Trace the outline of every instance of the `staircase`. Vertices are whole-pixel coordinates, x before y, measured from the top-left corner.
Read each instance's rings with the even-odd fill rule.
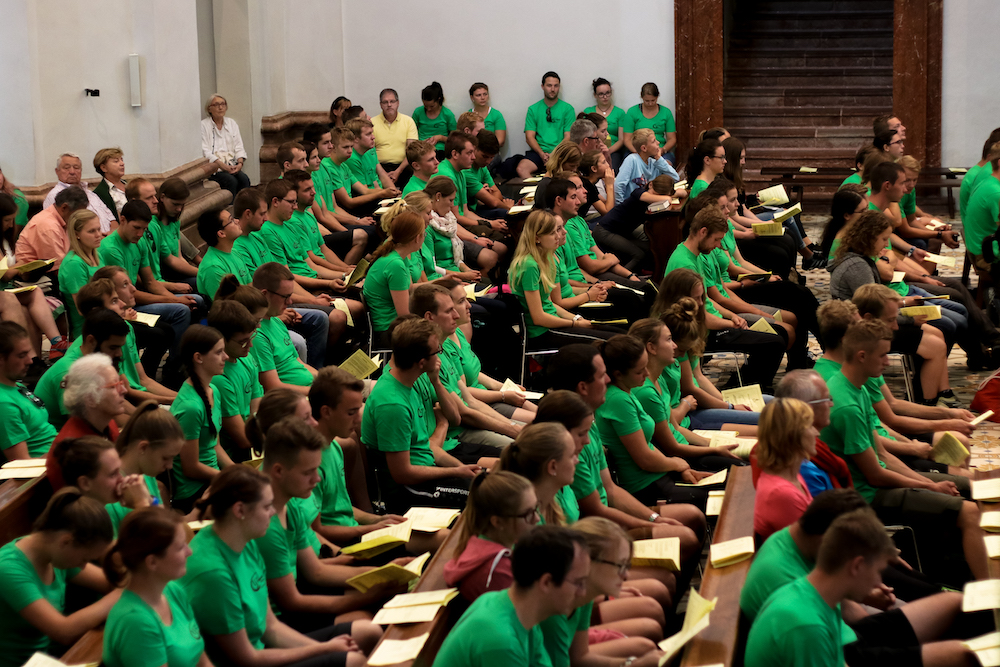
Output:
[[[743,174],[750,192],[767,186],[772,177],[759,175],[762,167],[852,167],[855,150],[872,139],[871,119],[892,109],[893,0],[734,0],[725,69],[724,100],[725,127],[747,145],[747,162]],[[825,213],[834,188],[807,189],[807,212]]]

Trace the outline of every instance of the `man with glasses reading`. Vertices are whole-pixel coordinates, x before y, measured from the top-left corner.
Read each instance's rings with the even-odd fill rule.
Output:
[[[214,297],[223,277],[228,274],[234,274],[241,284],[249,284],[251,280],[251,273],[241,258],[232,252],[235,241],[243,234],[238,220],[228,211],[224,209],[205,212],[198,220],[198,232],[208,247],[198,271],[197,286],[199,292]]]
[[[58,432],[49,422],[44,403],[33,394],[21,382],[25,377],[34,357],[28,333],[19,323],[0,321],[0,412],[3,416],[3,422],[0,426],[0,446],[7,461],[44,457]]]
[[[216,376],[213,380],[219,402],[221,417],[220,443],[235,463],[251,459],[251,444],[245,435],[245,422],[256,411],[264,392],[259,380],[259,369],[255,359],[250,353],[258,329],[258,322],[243,304],[233,300],[218,300],[213,305],[208,316],[208,325],[218,330],[223,336],[227,358],[223,374]]]
[[[575,119],[575,111],[571,105],[559,98],[561,79],[556,72],[550,71],[543,74],[541,86],[543,91],[543,99],[528,107],[525,124],[525,138],[529,148],[517,166],[517,175],[522,178],[527,178],[537,171],[544,170],[550,154],[558,144],[569,137],[570,128]]]
[[[419,140],[418,130],[412,118],[398,112],[399,102],[397,91],[387,87],[380,94],[380,106],[383,112],[371,119],[375,140],[375,150],[380,164],[398,188],[403,188],[410,175],[406,153],[406,147],[413,142]]]
[[[264,294],[268,302],[267,310],[259,328],[252,350],[258,365],[260,383],[267,392],[277,388],[289,389],[306,395],[310,385],[317,372],[314,367],[300,360],[285,324],[280,317],[292,302],[294,290],[293,276],[288,267],[276,262],[269,262],[262,265],[254,272],[252,285]]]

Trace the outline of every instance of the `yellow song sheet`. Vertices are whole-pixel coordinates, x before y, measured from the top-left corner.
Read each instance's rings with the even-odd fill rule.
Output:
[[[991,532],[996,532],[1000,533],[1000,511],[988,511],[981,514],[980,526],[984,531]]]
[[[781,223],[793,217],[802,213],[802,208],[800,203],[798,203],[784,210],[779,212],[772,218],[772,222]]]
[[[768,236],[779,237],[784,235],[784,229],[780,222],[768,221],[770,222],[764,222],[752,223],[752,231],[758,236]]]
[[[975,427],[985,420],[989,419],[995,413],[991,410],[986,411],[975,418],[969,423]]]
[[[813,167],[804,166],[800,166],[799,171],[801,173],[818,173],[818,169]]]
[[[931,457],[935,462],[951,466],[962,466],[969,456],[969,451],[952,433],[946,431],[932,448]]]
[[[924,259],[925,261],[929,261],[940,266],[956,267],[956,259],[953,257],[945,256],[929,253],[927,253]]]
[[[677,572],[680,568],[680,541],[678,537],[669,537],[667,538],[637,540],[633,542],[633,552],[631,562],[632,567],[661,567]]]
[[[9,461],[0,466],[0,469],[21,468],[26,468],[45,467],[46,463],[46,458],[29,458],[27,459],[20,459]]]
[[[159,315],[137,311],[136,311],[134,319],[151,327],[156,325],[160,317]]]
[[[966,584],[964,590],[962,611],[966,613],[985,610],[1000,609],[1000,580],[994,579],[970,582]]]
[[[755,384],[742,387],[728,389],[721,392],[723,399],[735,405],[741,404],[749,406],[754,411],[761,412],[765,406],[760,385]]]
[[[735,564],[752,557],[755,550],[754,540],[752,536],[748,536],[711,545],[710,550],[710,562],[713,567],[720,568]]]
[[[340,368],[348,372],[357,378],[362,380],[368,377],[382,365],[382,356],[369,357],[363,350],[357,349],[350,357],[340,364]]]
[[[724,469],[704,478],[695,484],[685,483],[677,483],[676,486],[708,486],[716,484],[720,484],[726,481],[728,469]]]
[[[417,593],[400,594],[395,596],[383,605],[383,608],[392,608],[433,604],[446,605],[459,594],[458,588],[451,588],[449,589],[442,589]]]
[[[782,184],[778,184],[764,189],[757,192],[757,197],[760,205],[780,205],[790,202],[787,193]]]
[[[17,479],[32,479],[45,475],[47,469],[43,466],[37,467],[26,467],[6,468],[0,469],[0,480]]]
[[[360,542],[345,548],[340,552],[346,555],[351,555],[359,559],[368,559],[392,549],[409,541],[412,524],[409,520],[378,530],[363,535]]]
[[[37,285],[28,285],[30,286],[25,286],[3,290],[9,293],[16,294],[24,293],[32,291],[37,289]]]
[[[661,667],[670,661],[684,646],[688,642],[710,624],[710,613],[715,607],[717,599],[707,600],[696,591],[691,589],[685,618],[680,632],[662,641],[657,645],[665,652],[657,664]]]
[[[200,521],[194,521],[188,522],[188,526],[192,531],[196,533],[201,530],[210,526],[214,523],[214,520],[204,520]]]
[[[608,320],[591,320],[592,324],[615,326],[620,326],[628,324],[627,320],[623,318],[618,319]]]
[[[995,479],[971,480],[971,487],[972,499],[987,502],[1000,502],[1000,478]]]
[[[505,392],[509,391],[513,391],[525,396],[526,399],[531,400],[540,400],[544,395],[540,392],[527,391],[522,389],[511,379],[507,377],[500,390]]]
[[[984,536],[984,540],[988,556],[991,559],[1000,559],[1000,535],[989,535]]]
[[[589,309],[611,307],[613,304],[606,302],[600,302],[593,301],[589,302],[585,302],[576,307],[579,308],[584,308]]]
[[[412,521],[412,529],[422,532],[436,532],[444,528],[448,528],[451,524],[460,514],[460,510],[424,507],[411,507],[403,516]]]
[[[437,604],[430,604],[416,606],[381,609],[374,615],[373,622],[380,625],[403,624],[427,622],[432,621],[442,606]]]
[[[736,280],[741,281],[749,278],[758,280],[760,283],[770,278],[773,273],[769,271],[765,273],[748,273],[738,274]]]
[[[387,583],[406,583],[420,577],[423,567],[431,555],[426,553],[404,566],[393,563],[389,563],[350,578],[346,583],[363,593],[376,586]]]
[[[928,321],[941,319],[941,307],[936,305],[924,305],[922,306],[910,306],[904,307],[899,310],[900,314],[911,317],[925,316]]]
[[[365,277],[369,268],[370,264],[367,259],[361,258],[357,263],[354,268],[348,276],[345,282],[346,286],[349,287],[354,285]]]
[[[713,491],[710,491],[706,507],[706,516],[716,516],[720,515],[725,495],[724,490],[717,490]]]
[[[891,279],[891,283],[899,283],[904,281],[905,277],[905,271],[894,271]]]
[[[749,328],[750,330],[762,333],[768,333],[776,335],[778,334],[775,330],[768,322],[765,318],[761,317],[754,322]]]
[[[519,205],[511,207],[508,211],[506,215],[514,215],[526,212],[530,212],[533,207],[530,205]]]
[[[368,659],[367,664],[372,667],[380,667],[415,660],[418,656],[427,640],[429,635],[426,633],[410,639],[402,640],[383,639]]]

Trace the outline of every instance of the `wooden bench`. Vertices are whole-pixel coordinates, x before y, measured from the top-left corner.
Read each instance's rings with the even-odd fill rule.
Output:
[[[461,600],[457,598],[440,610],[432,621],[420,623],[388,626],[382,639],[403,640],[419,636],[428,633],[428,638],[415,661],[398,663],[407,667],[430,667],[447,633],[458,619]],[[449,588],[444,579],[444,565],[453,558],[464,516],[460,516],[451,529],[450,534],[431,560],[412,592],[417,593]]]
[[[712,612],[710,625],[689,642],[685,649],[681,663],[682,667],[692,667],[700,665],[724,665],[728,667],[737,662],[735,654],[738,645],[740,613],[739,598],[752,560],[747,560],[721,569],[714,568],[710,563],[706,567],[699,593],[707,599],[717,598],[716,605]],[[751,467],[730,467],[723,505],[714,535],[713,544],[753,535],[754,490]]]
[[[50,488],[48,482],[42,477],[26,480],[7,480],[0,484],[0,546],[29,533],[35,517],[41,510],[36,506],[41,504],[41,495]],[[34,502],[37,494],[39,502]]]
[[[104,627],[100,626],[85,633],[59,660],[65,664],[70,665],[83,665],[100,663],[102,659]]]
[[[973,479],[978,480],[982,480],[1000,478],[1000,470],[984,471],[975,470]],[[1000,560],[989,559],[988,564],[989,577],[992,579],[1000,579]],[[996,511],[999,506],[995,503],[986,503],[981,501],[977,501],[977,505],[981,512]],[[992,533],[982,530],[983,538]]]
[[[644,223],[644,230],[649,240],[654,262],[653,282],[658,284],[663,276],[670,257],[676,247],[683,241],[682,234],[684,223],[684,216],[682,212],[683,201],[662,211],[652,212],[647,211]]]

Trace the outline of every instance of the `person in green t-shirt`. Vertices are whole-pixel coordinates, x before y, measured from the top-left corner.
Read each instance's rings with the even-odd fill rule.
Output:
[[[511,559],[514,582],[510,589],[485,593],[465,612],[445,639],[433,663],[434,667],[484,667],[496,665],[551,667],[540,623],[557,614],[570,615],[576,607],[577,597],[585,591],[591,563],[584,537],[573,531],[559,526],[538,526],[517,540]]]
[[[319,477],[324,439],[316,430],[292,414],[271,427],[266,431],[262,471],[270,479],[275,514],[271,517],[267,533],[255,540],[265,564],[268,594],[276,612],[284,623],[301,632],[310,632],[335,624],[337,616],[378,604],[387,600],[395,592],[377,586],[362,594],[353,592],[337,594],[336,588],[348,587],[347,580],[375,568],[337,565],[322,562],[310,545],[311,528],[309,519],[294,499],[309,499]],[[368,650],[381,637],[381,629],[368,621],[356,621],[349,631]],[[297,586],[305,582],[315,593],[303,595]]]
[[[421,94],[422,106],[415,108],[412,115],[413,120],[417,127],[419,139],[435,145],[436,150],[442,151],[448,134],[456,129],[456,119],[454,113],[444,106],[444,96],[442,86],[436,81],[422,89]]]
[[[640,93],[642,103],[629,108],[623,119],[624,139],[625,146],[632,152],[637,152],[632,143],[632,135],[636,129],[647,128],[652,129],[664,155],[671,154],[676,144],[676,128],[672,112],[666,107],[658,104],[659,90],[655,83],[648,82],[642,85]],[[671,157],[667,157],[670,162],[674,161]]]
[[[273,504],[274,494],[266,475],[247,466],[231,466],[215,477],[201,506],[211,510],[214,522],[197,533],[190,543],[192,553],[187,562],[187,570],[180,582],[188,596],[201,632],[214,640],[208,643],[212,663],[251,667],[260,650],[259,659],[280,664],[288,664],[347,651],[347,667],[363,665],[363,656],[355,652],[359,647],[349,633],[349,624],[334,626],[312,636],[303,635],[277,618],[268,602],[267,571],[257,540],[266,535],[274,512]]]
[[[935,220],[932,216],[924,212],[916,203],[916,187],[922,164],[913,156],[903,155],[897,161],[904,171],[904,193],[899,202],[900,220],[896,226],[896,233],[911,243],[932,253],[939,253],[943,244],[953,249],[958,248],[959,244],[956,231],[952,230],[951,226]]]
[[[506,122],[502,113],[491,106],[489,89],[486,83],[476,82],[470,88],[469,93],[473,106],[469,111],[477,113],[484,119],[485,129],[494,132],[501,148],[505,145],[507,132]]]
[[[402,190],[402,197],[414,191],[423,190],[431,179],[437,174],[440,163],[433,145],[427,142],[417,140],[409,143],[406,148],[406,158],[412,170],[413,174]]]
[[[716,139],[705,139],[698,143],[688,158],[686,175],[688,180],[690,201],[696,198],[718,176],[723,173],[726,162],[725,150],[720,141]]]
[[[177,283],[168,282],[163,285],[171,292],[188,293],[192,292],[197,274],[197,267],[187,260],[182,252],[180,216],[190,196],[190,188],[184,180],[178,177],[173,177],[165,180],[158,189],[156,215],[150,226],[152,231],[155,227],[156,246],[150,248],[149,262],[156,267],[152,275],[157,280],[164,280],[173,277],[177,278]],[[198,297],[199,306],[204,306],[203,298]]]
[[[387,371],[383,373],[366,402],[360,432],[362,444],[367,447],[369,464],[374,466],[383,500],[389,512],[401,514],[416,504],[461,509],[467,500],[469,481],[481,470],[477,464],[463,464],[442,450],[430,447],[432,434],[428,434],[425,408],[414,385],[426,372],[448,421],[457,424],[459,420],[457,410],[439,377],[442,334],[436,326],[425,320],[413,317],[395,324],[390,331],[393,353]],[[443,419],[433,435],[436,439],[444,435],[447,423]]]
[[[70,338],[79,337],[83,324],[83,317],[79,311],[76,296],[79,291],[92,277],[97,270],[103,265],[98,255],[98,249],[103,238],[100,229],[100,221],[95,214],[88,210],[74,213],[67,224],[67,232],[70,242],[70,250],[64,257],[59,270],[59,283],[60,291],[69,298],[65,300],[70,326]]]
[[[471,167],[463,171],[466,183],[468,206],[480,217],[490,219],[502,218],[516,202],[504,196],[496,185],[488,167],[500,151],[500,146],[495,134],[487,130],[481,130],[476,137],[477,142]]]
[[[204,641],[186,592],[177,581],[184,573],[191,550],[188,545],[187,529],[181,516],[161,508],[132,513],[122,521],[117,542],[110,552],[104,572],[115,585],[125,584],[120,598],[110,610],[105,626],[102,662],[109,667],[186,667],[208,665]],[[158,609],[168,609],[167,623]],[[113,554],[119,555],[119,564],[114,562]]]
[[[472,169],[478,142],[476,138],[464,133],[455,131],[448,136],[445,146],[445,159],[439,164],[438,174],[448,177],[456,186],[456,196],[453,210],[459,223],[475,235],[488,238],[495,242],[504,240],[509,230],[504,220],[483,218],[470,208],[468,204],[469,191],[465,174]],[[494,243],[491,247],[498,255],[503,256],[507,247],[501,243]]]
[[[971,167],[963,177],[961,182],[959,198],[960,210],[960,219],[964,222],[966,218],[966,213],[968,201],[978,185],[980,179],[991,174],[992,170],[991,160],[1000,157],[1000,146],[995,145],[1000,142],[1000,128],[993,130],[988,138],[984,143],[981,160]]]
[[[608,80],[602,77],[598,77],[592,81],[593,94],[596,104],[584,109],[584,113],[598,113],[604,117],[608,125],[606,142],[612,157],[611,167],[616,171],[620,166],[624,158],[623,152],[624,144],[624,131],[623,122],[626,111],[615,105],[612,86]]]
[[[0,590],[0,664],[11,667],[25,664],[35,652],[47,653],[61,645],[71,645],[87,632],[102,623],[119,597],[119,591],[112,591],[105,577],[93,562],[101,559],[111,545],[113,537],[112,522],[99,502],[83,496],[77,488],[65,488],[53,496],[27,536],[16,539],[0,547],[0,566],[4,574],[4,584]],[[104,596],[70,616],[64,613],[67,581],[100,593]]]
[[[174,486],[173,499],[175,507],[188,512],[218,472],[234,463],[218,442],[221,423],[220,403],[211,380],[216,376],[222,374],[228,357],[225,352],[225,341],[216,329],[200,325],[191,325],[181,342],[181,357],[189,376],[182,385],[170,409],[182,427],[186,441],[184,446],[174,462],[173,472]]]
[[[283,175],[283,180],[287,180],[296,193],[296,207],[288,221],[284,223],[284,232],[297,235],[299,245],[290,253],[286,250],[290,260],[295,258],[297,265],[305,264],[298,281],[308,290],[332,290],[336,292],[344,292],[342,281],[353,267],[343,262],[325,243],[317,222],[310,210],[315,198],[315,188],[308,172],[301,170],[290,170]]]
[[[264,392],[259,380],[260,373],[255,357],[250,354],[260,321],[266,316],[266,307],[260,308],[253,314],[243,304],[233,300],[216,300],[209,313],[208,324],[219,331],[225,340],[225,351],[228,358],[223,373],[213,378],[213,384],[218,393],[221,417],[220,443],[234,461],[241,462],[251,458],[251,445],[245,430],[247,420],[256,412]]]
[[[986,237],[997,232],[997,221],[1000,214],[1000,155],[983,168],[984,173],[979,178],[967,204],[966,215],[962,220],[966,243],[969,252],[973,254],[977,267],[990,270],[992,265],[984,259],[982,246]]]
[[[556,146],[568,137],[570,127],[575,119],[576,113],[572,106],[559,98],[561,79],[555,71],[549,71],[542,76],[543,99],[530,106],[527,111],[525,125],[525,138],[529,148],[524,157],[517,165],[517,175],[522,178],[527,178],[539,170],[544,170],[550,154]]]
[[[199,268],[197,279],[197,287],[199,292],[214,298],[223,277],[228,274],[235,275],[240,284],[246,285],[252,281],[252,274],[240,257],[233,253],[233,247],[236,240],[242,236],[242,230],[238,222],[226,209],[219,211],[208,211],[199,218],[198,225],[199,234],[208,246]]]
[[[18,459],[37,458],[45,455],[58,432],[49,422],[45,404],[21,383],[31,365],[33,356],[31,342],[27,331],[16,322],[0,322],[0,414],[4,414],[4,422],[0,432],[0,447],[7,461]]]
[[[161,484],[156,478],[171,468],[175,458],[180,452],[186,441],[183,430],[175,417],[167,410],[160,409],[159,404],[153,400],[148,400],[139,404],[119,433],[118,443],[121,463],[121,470],[123,477],[138,476],[143,477],[150,494],[150,501],[153,506],[168,506],[161,491]]]
[[[394,320],[409,313],[409,290],[413,281],[409,265],[411,255],[420,251],[424,244],[426,227],[423,216],[405,210],[397,215],[393,215],[388,238],[374,254],[362,288],[362,293],[372,321],[372,334],[375,341],[384,348],[388,343],[386,331]]]
[[[355,179],[347,163],[353,152],[356,137],[353,132],[345,127],[336,127],[331,130],[332,146],[329,158],[323,160],[322,168],[326,169],[332,182],[333,194],[337,206],[343,210],[363,214],[369,214],[376,209],[380,200],[399,196],[400,192],[395,186],[370,188]],[[369,219],[375,224],[374,219],[369,218],[363,218],[361,222],[366,225]]]

